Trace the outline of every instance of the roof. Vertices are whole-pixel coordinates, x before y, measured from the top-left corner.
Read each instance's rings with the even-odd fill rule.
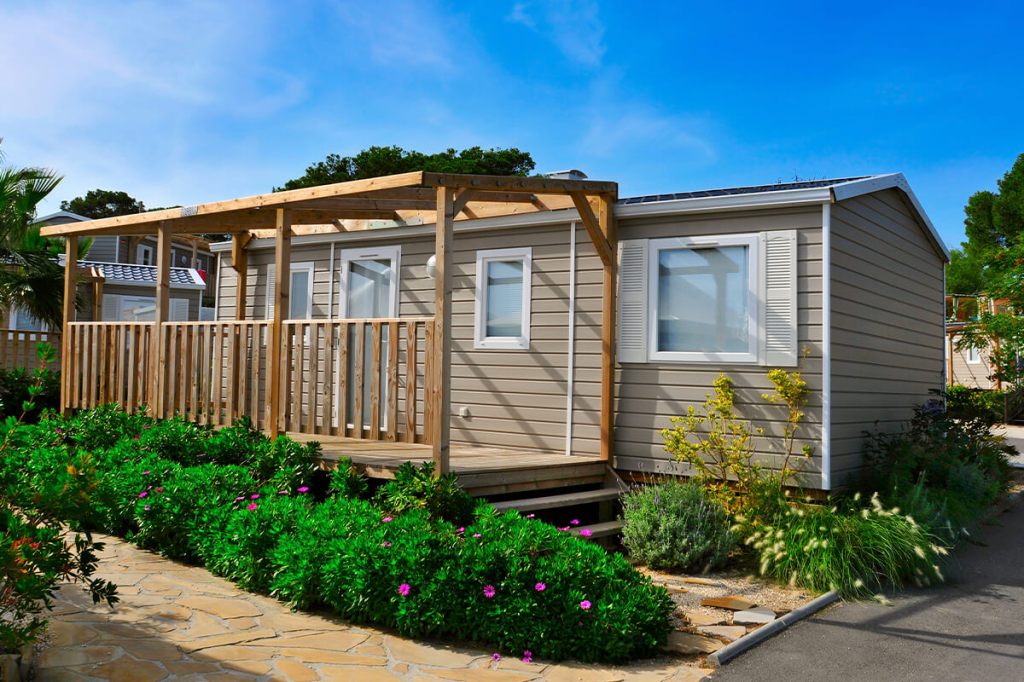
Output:
[[[652,195],[622,198],[616,204],[623,205],[698,198],[707,197],[740,195],[803,189],[819,189],[863,179],[871,176],[858,176],[854,177],[788,182],[781,182],[772,184],[723,188]]]
[[[73,222],[82,222],[90,220],[90,218],[73,212],[61,210],[35,219],[31,224],[39,224],[50,223],[54,221]]]
[[[156,266],[90,261],[78,261],[79,268],[95,268],[104,278],[106,284],[138,285],[142,286],[155,285],[157,280]],[[197,270],[189,268],[170,268],[170,287],[184,289],[204,289],[207,285]],[[63,255],[59,260],[63,265]]]

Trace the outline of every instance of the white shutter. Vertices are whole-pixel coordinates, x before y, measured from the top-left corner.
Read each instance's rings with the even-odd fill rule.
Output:
[[[265,319],[269,320],[273,318],[274,312],[275,290],[275,265],[270,263],[267,267],[266,289],[265,294],[266,312]]]
[[[619,245],[619,267],[617,356],[620,362],[646,362],[648,357],[648,294],[648,240],[620,240]]]
[[[770,366],[797,366],[799,358],[798,346],[797,271],[797,230],[761,232],[762,256],[762,268],[763,362]]]
[[[172,321],[189,321],[189,300],[185,298],[170,298],[169,315],[169,319]]]

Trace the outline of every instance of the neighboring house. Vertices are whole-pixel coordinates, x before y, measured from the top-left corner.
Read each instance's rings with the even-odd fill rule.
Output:
[[[814,446],[805,468],[804,484],[825,490],[848,483],[862,465],[863,432],[874,429],[896,431],[944,380],[943,268],[949,253],[901,174],[686,192],[619,199],[614,208],[619,244],[618,366],[615,374],[614,467],[623,472],[685,473],[688,469],[665,454],[659,430],[705,398],[716,376],[724,372],[736,381],[739,412],[774,437],[781,434],[782,410],[760,397],[771,389],[765,372],[773,366],[801,371],[813,394],[799,436]],[[452,336],[451,442],[577,454],[599,452],[602,265],[575,210],[567,209],[455,222]],[[435,244],[433,225],[409,225],[294,237],[291,243],[290,319],[432,316],[434,291],[431,259]],[[274,281],[274,239],[255,239],[247,245],[247,319],[270,319]],[[227,242],[211,247],[224,260],[217,292],[219,321],[235,319],[236,273],[230,265],[231,247]],[[779,466],[778,438],[755,439],[765,465]]]
[[[963,329],[977,320],[982,310],[992,314],[1008,310],[1009,302],[1004,299],[993,299],[985,296],[973,295],[946,295],[946,311],[947,315],[946,330],[947,339],[945,351],[947,366],[947,385],[961,385],[971,388],[987,390],[1002,390],[1001,382],[993,378],[994,369],[991,363],[991,355],[996,347],[991,343],[982,348],[956,349]]]
[[[86,305],[77,317],[81,320],[127,321],[152,319],[154,303],[156,239],[152,237],[127,237],[111,235],[99,235],[92,238],[92,245],[79,266],[82,271],[80,281],[93,284],[82,291]],[[206,281],[215,275],[216,262],[206,241],[196,237],[182,236],[172,241],[171,258],[172,271],[170,315],[173,320],[198,320],[204,318],[204,307],[212,307],[212,287],[207,287]],[[61,225],[89,221],[87,217],[67,211],[59,211],[34,220],[37,225]],[[29,328],[22,325],[39,324],[12,310],[10,320],[16,324],[15,329]]]

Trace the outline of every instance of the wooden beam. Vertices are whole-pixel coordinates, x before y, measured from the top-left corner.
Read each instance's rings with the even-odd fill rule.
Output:
[[[155,296],[154,324],[151,363],[151,386],[150,395],[155,403],[149,406],[150,413],[158,417],[164,417],[167,404],[166,355],[164,323],[168,320],[169,314],[170,273],[172,238],[170,222],[159,223],[157,235],[158,239],[156,256],[157,278]]]
[[[345,197],[341,198],[331,197],[311,200],[295,204],[294,208],[326,210],[327,211],[383,211],[406,210],[432,210],[435,206],[435,198],[425,199],[379,199],[367,197],[349,198]]]
[[[72,347],[73,340],[69,323],[74,320],[77,288],[76,281],[77,276],[78,240],[76,236],[68,236],[65,242],[65,272],[61,336],[61,411],[66,416],[70,414],[73,400],[71,388],[73,384],[72,373],[69,368],[78,364],[71,361],[72,353],[79,350]]]
[[[275,267],[274,313],[270,327],[270,340],[267,350],[268,361],[269,401],[269,412],[266,422],[270,438],[275,438],[281,433],[282,378],[284,366],[283,359],[284,332],[283,321],[287,317],[289,308],[291,220],[290,211],[282,208],[276,210]]]
[[[93,321],[103,321],[103,300],[104,278],[95,278],[93,281]]]
[[[249,234],[234,234],[232,238],[231,254],[232,268],[236,274],[235,320],[246,320],[247,296],[248,253],[246,247],[252,238]]]
[[[604,181],[580,180],[567,180],[538,177],[510,176],[495,176],[423,172],[422,184],[426,186],[518,192],[562,194],[575,191],[590,194],[604,194],[613,195],[617,193],[617,183]]]
[[[145,227],[150,235],[157,223],[164,221],[176,221],[193,217],[213,216],[224,213],[252,209],[270,210],[288,208],[293,204],[318,198],[344,196],[387,189],[421,186],[424,173],[420,171],[407,173],[258,195],[197,205],[108,218],[71,224],[47,226],[41,229],[42,236],[58,236],[70,234],[101,234],[110,228],[121,229],[121,234],[133,234],[124,228]]]
[[[574,192],[570,195],[591,240],[604,266],[614,263],[615,255],[599,221],[585,195]]]
[[[437,192],[435,247],[436,270],[435,281],[434,337],[431,352],[433,356],[430,398],[433,402],[432,417],[435,424],[427,426],[432,434],[432,453],[436,476],[449,473],[450,438],[452,293],[452,262],[455,212],[454,208],[455,192],[452,188],[439,186]]]
[[[616,318],[617,260],[613,258],[603,264],[601,371],[600,423],[600,459],[611,463],[614,455],[614,401]],[[613,213],[614,197],[603,196],[599,199],[598,212],[598,221],[602,236],[613,253],[617,250],[617,236]]]

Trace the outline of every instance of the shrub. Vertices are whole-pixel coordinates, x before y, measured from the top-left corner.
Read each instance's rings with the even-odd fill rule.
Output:
[[[862,596],[887,585],[899,587],[909,582],[920,585],[942,582],[943,576],[937,563],[946,550],[935,543],[930,533],[910,516],[900,514],[898,509],[885,509],[877,496],[870,498],[870,506],[860,506],[860,495],[835,507],[806,505],[787,508],[772,524],[747,526],[744,535],[759,559],[761,574],[819,591],[836,590],[847,596]],[[748,520],[740,517],[741,528]]]
[[[417,468],[410,461],[402,464],[396,472],[394,480],[390,481],[378,490],[376,501],[381,508],[394,514],[400,514],[413,509],[424,509],[433,519],[442,519],[458,524],[465,524],[471,520],[476,501],[457,484],[454,474],[434,477],[434,464],[430,461]]]
[[[25,414],[24,423],[33,423],[37,421],[44,410],[55,409],[59,406],[60,386],[60,373],[47,369],[40,370],[41,375],[21,369],[0,370],[0,419],[12,416],[17,417],[22,413],[24,401],[31,401],[35,405]],[[38,385],[38,392],[34,395],[30,395],[30,387]]]
[[[1000,391],[976,389],[960,385],[956,385],[946,388],[945,399],[949,416],[954,419],[981,420],[990,425],[1003,421],[1004,417],[1004,405],[1005,393]]]
[[[623,543],[635,559],[655,569],[663,569],[705,572],[722,564],[735,544],[735,538],[730,530],[731,518],[718,500],[709,496],[703,487],[695,482],[669,481],[661,484],[646,485],[630,491],[623,498],[623,517],[625,522],[622,537]]]
[[[208,460],[205,453],[210,430],[187,421],[178,415],[173,418],[159,421],[149,424],[144,424],[137,434],[136,447],[144,451],[186,466],[206,463]]]
[[[337,460],[335,467],[330,473],[329,494],[352,498],[361,498],[367,495],[369,488],[369,484],[366,476],[358,471],[353,465],[351,459],[343,457]]]
[[[153,424],[154,420],[144,414],[143,409],[133,413],[123,411],[116,404],[100,405],[94,409],[80,411],[67,420],[57,418],[48,424],[50,428],[62,430],[67,438],[71,439],[80,447],[86,450],[112,447],[119,441],[126,439],[133,440]]]

